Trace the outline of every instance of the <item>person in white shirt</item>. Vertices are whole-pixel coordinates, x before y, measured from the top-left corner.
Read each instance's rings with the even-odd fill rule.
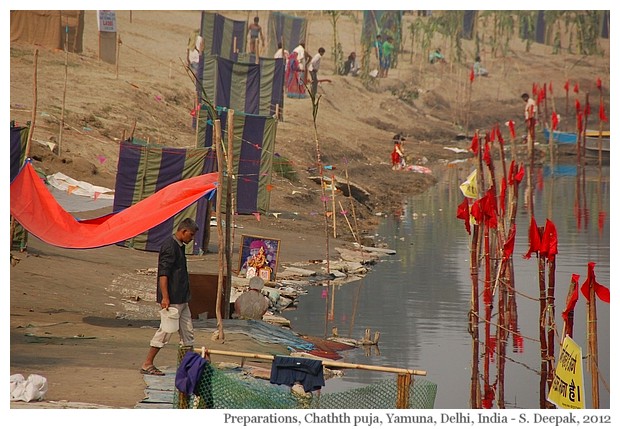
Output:
[[[312,59],[309,66],[309,70],[311,75],[312,80],[312,84],[311,91],[312,89],[312,94],[316,96],[318,88],[318,76],[317,76],[320,66],[321,59],[325,52],[325,48],[321,47]]]
[[[537,111],[537,107],[536,103],[534,99],[530,97],[528,93],[523,93],[521,97],[526,104],[524,113],[525,125],[528,134],[532,134],[532,140],[534,137],[533,135],[534,131],[535,123]]]
[[[282,44],[280,41],[278,44],[278,49],[274,55],[274,59],[282,58],[285,60],[285,64],[288,59],[289,55],[289,53],[287,50],[283,49]]]
[[[306,52],[305,48],[305,44],[303,41],[292,51],[297,53],[297,57],[299,64],[300,71],[303,72],[306,70],[306,65],[307,61],[310,57],[308,53]]]

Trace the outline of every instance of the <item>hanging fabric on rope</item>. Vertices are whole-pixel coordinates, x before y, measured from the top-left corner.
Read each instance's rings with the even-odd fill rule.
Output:
[[[137,235],[165,221],[204,196],[211,197],[217,187],[217,173],[211,173],[176,182],[164,188],[147,198],[121,211],[93,219],[79,220],[64,210],[51,194],[34,169],[32,163],[28,161],[11,184],[10,193],[10,212],[25,229],[46,243],[62,248],[84,249],[100,247],[117,243]]]

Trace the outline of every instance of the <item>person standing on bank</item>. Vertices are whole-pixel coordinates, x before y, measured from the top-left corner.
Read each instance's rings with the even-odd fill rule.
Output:
[[[382,61],[381,72],[380,77],[388,77],[388,74],[390,67],[391,69],[393,53],[395,48],[393,42],[393,38],[389,36],[382,46]]]
[[[190,218],[186,218],[179,224],[176,232],[164,240],[160,248],[158,259],[157,288],[157,301],[164,310],[172,307],[177,309],[179,314],[179,335],[182,346],[193,346],[194,340],[194,333],[189,304],[190,297],[189,276],[185,252],[185,245],[192,241],[198,229],[196,222]],[[163,372],[154,365],[154,359],[159,352],[170,340],[173,334],[165,332],[160,326],[150,342],[150,347],[146,359],[139,370],[143,374],[163,376]]]
[[[310,63],[309,67],[310,75],[311,73],[312,85],[311,89],[313,95],[316,96],[318,88],[318,73],[320,66],[321,59],[325,52],[325,49],[322,47],[320,47],[317,54],[313,57]]]
[[[262,28],[259,24],[259,17],[257,16],[253,18],[253,23],[249,24],[248,28],[248,32],[250,37],[250,50],[249,48],[250,53],[257,54],[257,45],[259,37],[261,41],[261,48],[264,48],[265,43]]]

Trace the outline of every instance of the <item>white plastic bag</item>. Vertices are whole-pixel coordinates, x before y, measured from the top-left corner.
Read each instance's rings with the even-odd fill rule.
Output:
[[[20,374],[11,375],[10,381],[11,389],[11,393],[10,401],[21,401],[30,402],[35,400],[38,401],[43,400],[48,389],[48,384],[46,378],[36,374],[32,374],[26,379]]]

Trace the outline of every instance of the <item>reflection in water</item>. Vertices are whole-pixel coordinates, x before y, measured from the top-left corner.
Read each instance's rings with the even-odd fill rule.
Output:
[[[472,284],[470,273],[470,239],[461,220],[456,218],[457,206],[464,200],[459,186],[474,168],[473,164],[461,163],[459,168],[436,169],[433,174],[440,179],[438,184],[423,194],[409,198],[400,212],[385,218],[377,232],[376,240],[397,252],[375,265],[366,277],[357,282],[331,287],[328,294],[320,287],[313,287],[300,300],[299,309],[285,313],[297,333],[319,335],[325,332],[326,308],[331,312],[330,328],[336,325],[343,336],[361,339],[367,328],[381,333],[378,349],[361,348],[345,352],[345,360],[349,362],[426,370],[428,380],[438,384],[435,408],[459,409],[469,408],[472,371],[472,337],[468,331]],[[587,276],[588,261],[596,262],[596,278],[599,283],[610,286],[609,167],[586,169],[580,179],[574,166],[557,165],[553,168],[537,167],[534,173],[533,215],[541,227],[548,218],[557,228],[558,246],[555,268],[555,329],[552,333],[556,352],[559,348],[563,324],[561,316],[573,274],[581,275],[581,285]],[[540,353],[538,264],[535,256],[528,260],[521,257],[528,251],[529,209],[520,203],[516,217],[516,230],[512,271],[516,290],[507,292],[505,305],[508,330],[503,386],[505,408],[539,408],[541,357]],[[609,380],[610,364],[609,305],[598,301],[597,305],[598,333],[598,366],[600,373],[600,408],[610,408]],[[481,335],[481,358],[489,361],[488,381],[480,379],[482,387],[488,387],[487,399],[498,401],[494,395],[500,384],[497,363],[499,348],[496,326],[492,326],[486,348],[484,335]],[[581,295],[574,311],[574,339],[587,355],[586,322],[586,300]],[[343,380],[344,384],[373,382],[391,375],[368,371],[347,371]],[[584,375],[587,408],[592,407],[590,395],[592,382],[587,371]],[[598,213],[597,225],[588,223],[588,213]],[[491,313],[496,317],[498,309],[494,308]]]

